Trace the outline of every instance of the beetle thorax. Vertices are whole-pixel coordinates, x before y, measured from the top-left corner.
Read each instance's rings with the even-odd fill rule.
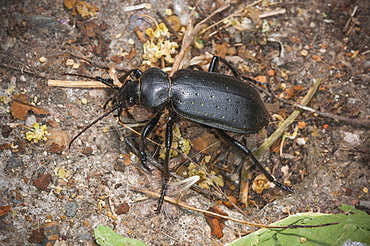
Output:
[[[143,106],[152,108],[157,107],[165,103],[169,100],[169,92],[170,82],[168,76],[168,74],[157,68],[151,68],[143,73],[139,80],[140,89],[139,90],[139,104]]]

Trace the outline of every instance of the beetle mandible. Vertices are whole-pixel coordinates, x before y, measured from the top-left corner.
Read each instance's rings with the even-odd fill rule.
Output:
[[[122,109],[138,105],[154,109],[156,113],[155,117],[148,122],[142,131],[139,148],[140,159],[145,169],[150,172],[145,151],[145,140],[157,124],[165,107],[170,113],[165,132],[165,157],[163,167],[163,182],[161,196],[158,203],[157,212],[160,212],[165,196],[170,175],[168,165],[170,149],[172,144],[172,128],[177,115],[189,120],[214,128],[222,138],[251,158],[256,166],[261,170],[268,180],[286,191],[293,192],[291,188],[285,186],[275,180],[264,168],[248,148],[227,134],[225,131],[247,134],[255,133],[268,124],[268,115],[267,110],[257,91],[252,85],[241,80],[242,76],[226,59],[214,55],[207,72],[202,70],[195,70],[195,66],[190,66],[186,69],[182,69],[175,72],[172,77],[158,68],[151,68],[142,73],[139,69],[133,69],[129,71],[119,79],[122,83],[126,79],[125,85],[118,87],[114,86],[109,79],[94,78],[118,90],[109,101],[113,104],[111,110],[92,122],[70,141],[70,147],[74,140],[95,123],[116,110],[120,116]],[[217,73],[220,60],[232,71],[235,77]],[[126,80],[128,76],[133,76],[136,80]]]

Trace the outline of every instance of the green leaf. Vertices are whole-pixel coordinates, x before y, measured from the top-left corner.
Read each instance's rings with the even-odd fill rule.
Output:
[[[94,236],[96,240],[97,244],[98,244],[102,246],[148,246],[148,245],[138,240],[129,238],[122,237],[122,236],[116,233],[111,229],[108,227],[104,227],[103,225],[99,225],[95,230],[94,228]]]
[[[312,213],[300,213],[288,217],[272,224],[276,226],[301,225],[318,225],[339,222],[339,224],[313,228],[279,229],[264,228],[250,234],[231,243],[227,244],[229,246],[251,246],[255,245],[262,246],[280,246],[291,245],[314,246],[357,245],[366,245],[370,244],[370,215],[351,206],[346,205],[342,205],[341,210],[347,212],[347,214],[334,214]],[[358,242],[363,244],[349,244],[352,242]]]

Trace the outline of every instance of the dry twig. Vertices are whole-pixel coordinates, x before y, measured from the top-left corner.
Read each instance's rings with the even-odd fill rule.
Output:
[[[57,87],[77,88],[110,88],[110,87],[100,82],[96,81],[75,81],[57,80],[49,79],[48,82],[48,86]]]
[[[185,32],[180,51],[176,58],[171,71],[170,76],[171,76],[182,66],[182,62],[186,52],[187,52],[188,48],[194,40],[195,36],[198,34],[205,23],[216,14],[226,9],[230,6],[230,3],[226,3],[217,9],[206,18],[199,23],[194,27],[193,26],[193,20],[191,17],[190,19],[186,32]],[[192,11],[191,16],[194,16]]]
[[[294,110],[289,116],[273,133],[253,154],[257,157],[256,158],[264,154],[277,140],[283,133],[290,124],[298,117],[302,110],[301,108]],[[307,93],[303,99],[301,104],[305,107],[312,98],[316,92],[318,88],[321,83],[321,79],[316,79],[314,83]]]
[[[237,219],[227,216],[212,212],[202,209],[196,208],[196,207],[179,201],[173,198],[166,196],[164,198],[165,202],[166,201],[180,206],[190,210],[200,212],[206,215],[224,219],[236,222],[242,224],[264,228],[288,228],[292,229],[297,228],[307,228],[320,227],[338,224],[339,223],[332,223],[317,225],[298,225],[278,226],[274,226],[255,223]],[[146,190],[132,187],[132,190],[139,192],[158,198],[161,196],[160,194]]]

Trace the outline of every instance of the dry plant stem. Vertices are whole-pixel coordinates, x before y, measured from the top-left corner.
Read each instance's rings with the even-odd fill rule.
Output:
[[[58,87],[77,88],[110,88],[110,87],[100,82],[96,81],[72,81],[58,80],[54,80],[50,79],[49,81],[48,79],[48,86]]]
[[[159,17],[167,27],[172,34],[176,36],[176,37],[180,39],[181,37],[172,27],[168,22],[166,18],[158,11],[157,10],[157,14]]]
[[[285,14],[286,13],[286,9],[275,9],[277,10],[266,11],[262,13],[259,14],[259,18],[261,18],[261,19],[277,15],[281,14]]]
[[[356,20],[355,22],[354,17],[357,11],[358,7],[359,6],[355,6],[345,26],[342,31],[344,32],[346,36],[350,36],[349,35],[356,23]]]
[[[240,14],[244,11],[245,8],[240,8],[242,9],[240,9],[232,14],[219,21],[203,30],[202,30],[201,34],[212,28],[217,25],[224,22],[226,20],[232,17],[236,16]],[[263,1],[264,0],[259,0],[255,2],[251,4],[249,4],[246,8],[247,8],[251,7]]]
[[[254,153],[255,157],[257,158],[264,154],[283,133],[290,124],[298,117],[302,110],[301,108],[294,110],[289,116],[274,132]],[[306,106],[308,103],[312,98],[316,92],[320,84],[322,79],[316,79],[313,85],[309,90],[303,99],[301,103],[301,105]]]
[[[181,49],[174,62],[170,75],[171,76],[182,66],[182,62],[186,52],[188,48],[194,40],[195,36],[199,33],[203,25],[211,18],[216,14],[226,9],[230,6],[230,3],[226,3],[217,9],[211,14],[206,18],[199,23],[194,27],[193,26],[193,20],[194,19],[190,18],[189,23],[182,42]],[[194,16],[194,9],[191,14],[191,16]]]
[[[285,103],[290,104],[298,108],[320,115],[325,117],[334,119],[339,121],[343,121],[351,124],[363,126],[368,127],[370,126],[370,121],[363,121],[355,119],[348,118],[341,116],[336,115],[325,112],[318,111],[311,108],[298,103],[293,102],[280,98],[277,99],[280,100]]]
[[[292,228],[290,229],[297,228],[306,228],[319,227],[333,225],[339,223],[332,223],[317,225],[308,226],[300,225],[279,226],[275,226],[259,224],[245,221],[222,215],[205,210],[197,208],[193,206],[179,201],[173,198],[166,196],[164,198],[165,202],[169,202],[180,206],[190,210],[200,212],[206,214],[204,215],[212,216],[217,218],[221,218],[232,221],[242,224],[264,228]],[[160,194],[146,190],[132,187],[132,190],[139,192],[158,198],[160,197]]]
[[[324,112],[319,111],[301,104],[291,101],[278,97],[277,97],[272,93],[267,90],[258,87],[258,89],[262,91],[268,95],[277,99],[278,100],[309,112],[320,115],[324,117],[331,118],[335,120],[342,121],[352,124],[366,127],[370,127],[370,121],[363,121],[359,120],[336,115],[330,113]]]
[[[24,67],[20,68],[16,67],[6,64],[0,64],[0,68],[1,67],[12,69],[18,71],[20,71],[23,75],[23,73],[27,73],[32,75],[44,78],[46,77],[35,72],[29,71],[23,68]]]
[[[176,200],[176,199],[166,196],[165,195],[164,201],[172,203],[178,205],[187,209],[195,211],[204,213],[204,214],[233,221],[239,223],[248,225],[253,226],[271,228],[288,228],[286,227],[278,227],[260,224],[254,223],[249,222],[232,218],[231,217],[222,215],[205,210],[197,208],[193,206]],[[135,191],[139,192],[158,198],[160,197],[160,194],[150,191],[138,188],[131,188]]]

